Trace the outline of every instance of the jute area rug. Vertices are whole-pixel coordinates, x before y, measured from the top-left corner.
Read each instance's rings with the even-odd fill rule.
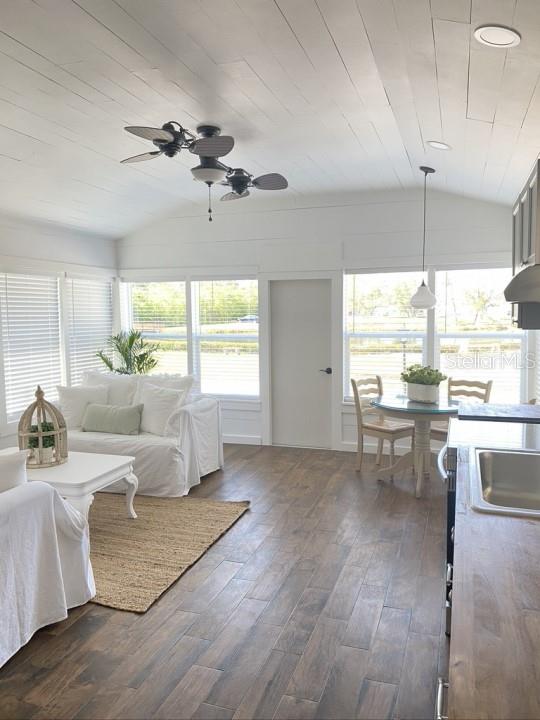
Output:
[[[138,519],[126,518],[125,496],[107,493],[96,493],[89,517],[90,528],[91,560],[94,572],[97,594],[93,602],[118,609],[144,613],[160,595],[205,553],[211,545],[233,525],[249,507],[249,502],[233,502],[191,498],[158,498],[136,495],[134,505]]]

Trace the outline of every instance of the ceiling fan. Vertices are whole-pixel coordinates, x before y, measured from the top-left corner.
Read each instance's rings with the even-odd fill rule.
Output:
[[[284,176],[278,173],[270,173],[255,177],[242,168],[229,168],[225,180],[220,183],[233,189],[221,197],[221,201],[229,201],[243,198],[249,196],[250,192],[248,188],[254,188],[262,190],[279,190],[288,188],[288,182]]]
[[[234,148],[234,139],[230,136],[221,136],[221,129],[213,125],[199,125],[197,129],[198,137],[175,121],[169,121],[160,128],[133,126],[124,127],[126,131],[141,138],[151,141],[157,150],[148,152],[127,158],[121,161],[124,164],[132,163],[154,159],[162,155],[173,157],[183,149],[188,149],[191,153],[209,158],[215,158],[227,155]]]
[[[137,136],[150,141],[158,149],[127,158],[120,162],[127,164],[154,159],[162,155],[174,158],[183,148],[199,157],[199,165],[191,169],[194,179],[203,182],[208,185],[209,205],[209,221],[212,221],[211,194],[211,187],[216,181],[231,188],[231,192],[224,195],[221,200],[231,200],[249,196],[249,187],[265,190],[276,190],[288,188],[288,181],[279,173],[271,173],[255,177],[241,168],[231,168],[222,163],[218,159],[228,154],[234,147],[234,138],[230,136],[222,136],[220,126],[205,124],[197,126],[197,136],[175,121],[169,121],[160,128],[137,126],[129,126],[124,129]]]

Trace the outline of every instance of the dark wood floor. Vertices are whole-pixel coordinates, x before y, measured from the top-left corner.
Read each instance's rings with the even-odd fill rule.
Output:
[[[251,500],[251,510],[144,615],[121,612],[90,604],[71,612],[67,621],[40,631],[0,672],[0,717],[5,718],[249,718],[433,718],[437,673],[445,670],[447,646],[442,629],[444,543],[442,487],[434,476],[422,499],[415,500],[411,478],[396,479],[395,484],[376,482],[369,461],[361,478],[354,471],[354,455],[340,452],[227,445],[225,470],[208,477],[192,496]]]

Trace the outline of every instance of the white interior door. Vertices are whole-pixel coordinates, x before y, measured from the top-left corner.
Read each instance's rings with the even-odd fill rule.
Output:
[[[322,448],[331,448],[331,407],[332,375],[321,370],[329,368],[331,359],[331,281],[323,279],[308,280],[278,280],[270,282],[271,380],[272,444]]]

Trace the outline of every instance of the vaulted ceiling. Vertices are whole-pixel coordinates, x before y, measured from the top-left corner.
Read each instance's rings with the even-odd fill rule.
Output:
[[[432,185],[444,190],[506,203],[512,202],[540,150],[540,1],[530,0],[0,0],[0,211],[38,218],[117,236],[167,213],[206,214],[206,188],[192,180],[189,168],[196,164],[196,157],[185,152],[173,160],[163,157],[144,163],[120,166],[119,159],[151,148],[122,129],[127,124],[156,125],[175,119],[192,130],[202,121],[215,121],[236,138],[236,146],[225,162],[255,174],[279,170],[289,178],[290,190],[274,194],[273,201],[306,206],[314,196],[336,200],[342,192],[416,186],[422,179],[417,165],[429,163],[438,170]],[[471,35],[476,26],[487,22],[512,25],[523,35],[520,46],[506,51],[481,46]],[[439,138],[453,146],[450,152],[433,151],[424,142]]]

